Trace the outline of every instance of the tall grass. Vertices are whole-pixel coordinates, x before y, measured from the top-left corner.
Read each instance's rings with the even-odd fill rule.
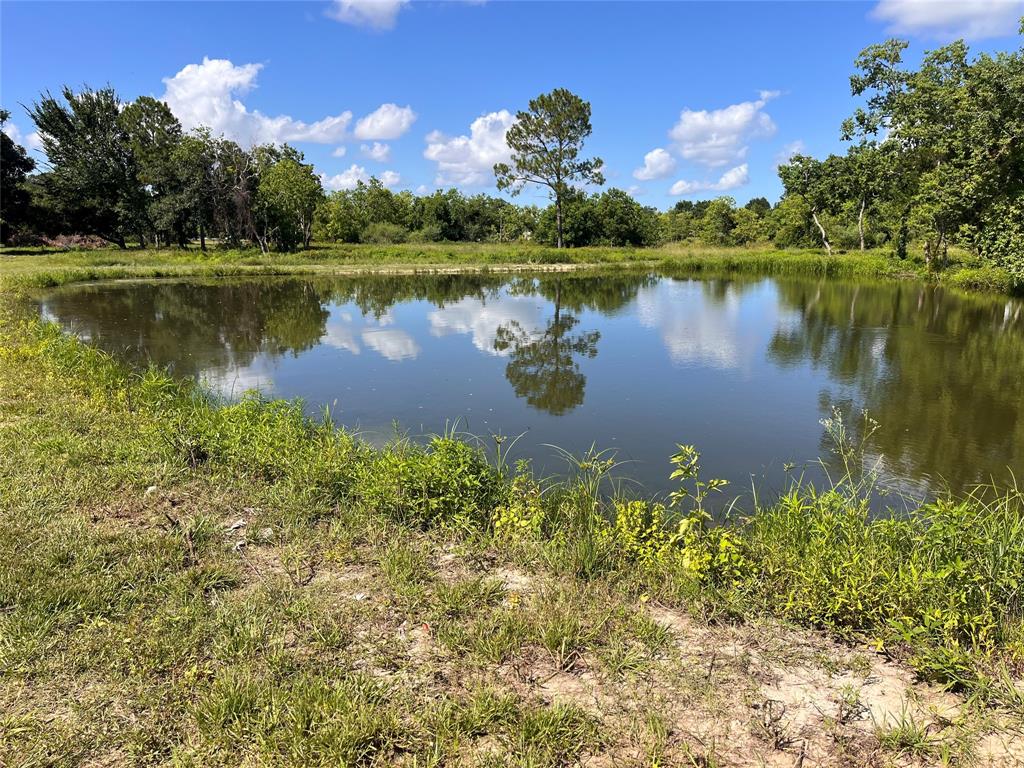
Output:
[[[829,257],[816,250],[778,250],[766,245],[746,248],[718,248],[681,244],[652,248],[592,247],[562,250],[530,244],[438,243],[385,246],[329,244],[294,253],[264,254],[249,250],[216,249],[205,252],[190,250],[106,250],[70,252],[0,251],[0,288],[22,291],[104,279],[327,273],[372,269],[450,269],[530,267],[535,268],[576,268],[595,265],[652,266],[694,273],[810,274],[833,277],[911,277],[942,280],[960,288],[1013,293],[1015,287],[1006,271],[969,262],[953,265],[940,275],[928,273],[921,262],[896,259],[886,252],[844,253]]]

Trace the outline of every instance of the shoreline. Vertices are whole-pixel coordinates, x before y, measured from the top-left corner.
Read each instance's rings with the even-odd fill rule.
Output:
[[[448,274],[539,272],[565,272],[596,269],[675,269],[700,273],[781,275],[794,274],[903,280],[913,279],[961,290],[1013,295],[1024,291],[1024,286],[1014,286],[1005,271],[962,264],[940,274],[929,273],[912,261],[900,262],[881,252],[849,253],[829,257],[816,252],[732,249],[647,249],[625,250],[591,248],[557,251],[553,249],[464,245],[447,247],[369,246],[322,247],[314,251],[264,255],[242,251],[124,251],[89,251],[9,256],[10,260],[0,264],[0,292],[22,292],[68,284],[117,279],[160,279],[168,277],[235,277],[273,275]]]

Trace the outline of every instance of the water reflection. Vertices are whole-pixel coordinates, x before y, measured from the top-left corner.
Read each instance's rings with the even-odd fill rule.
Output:
[[[495,351],[509,353],[510,359],[505,370],[505,375],[518,397],[525,398],[530,405],[554,415],[563,414],[581,404],[585,397],[586,378],[580,370],[578,358],[596,357],[600,331],[574,331],[580,320],[562,308],[562,279],[554,279],[553,315],[541,332],[530,332],[514,319],[497,328],[494,343]]]
[[[769,358],[783,368],[797,368],[809,363],[856,394],[838,401],[849,409],[858,401],[883,426],[870,441],[891,473],[907,478],[926,478],[958,488],[988,481],[993,473],[1005,479],[1005,469],[1024,466],[1024,314],[1018,301],[948,292],[941,287],[911,284],[863,286],[838,283],[783,280],[778,282],[780,301],[797,312],[801,321],[778,330],[768,349]]]
[[[755,318],[745,313],[744,294],[756,288],[771,290],[770,284],[724,280],[710,280],[702,282],[675,282],[640,289],[637,296],[637,312],[641,323],[648,328],[656,329],[660,335],[670,358],[678,365],[693,365],[729,369],[748,367],[761,351],[759,333],[765,324],[774,321],[774,308],[761,304],[754,305],[760,316]]]
[[[233,395],[253,384],[285,397],[302,396],[312,409],[335,402],[344,424],[387,425],[394,419],[414,430],[435,431],[457,417],[477,432],[530,433],[522,448],[539,456],[546,442],[580,452],[593,444],[618,446],[636,476],[653,488],[665,487],[666,458],[678,440],[702,446],[711,472],[746,486],[749,472],[821,455],[827,450],[818,420],[839,403],[847,412],[866,408],[883,425],[868,444],[891,474],[932,490],[945,482],[957,489],[1024,468],[1024,316],[1020,301],[961,294],[915,283],[852,284],[811,279],[690,279],[618,272],[504,277],[489,275],[397,275],[339,279],[124,283],[58,289],[43,302],[43,314],[134,363],[168,365],[179,375],[203,378]]]
[[[464,298],[448,306],[431,311],[429,317],[432,335],[439,337],[451,334],[466,334],[470,336],[474,347],[482,352],[498,355],[507,354],[507,349],[497,349],[495,341],[501,328],[515,325],[529,335],[539,333],[543,325],[542,314],[543,305],[533,297],[512,295],[498,301],[476,298]]]
[[[322,291],[314,284],[301,281],[224,282],[220,283],[184,282],[137,283],[87,286],[54,293],[43,305],[43,312],[83,337],[139,365],[154,364],[170,367],[182,377],[212,376],[221,377],[251,365],[260,354],[276,357],[286,354],[296,356],[318,344],[324,336],[329,313],[322,300]]]

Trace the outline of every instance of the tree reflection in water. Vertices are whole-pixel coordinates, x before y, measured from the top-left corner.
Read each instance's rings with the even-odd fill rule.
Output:
[[[529,405],[555,415],[563,414],[583,403],[585,391],[586,379],[577,362],[578,357],[594,358],[597,353],[598,331],[571,333],[580,320],[562,309],[561,282],[556,280],[553,317],[540,334],[529,334],[518,322],[513,321],[498,328],[494,344],[495,351],[510,353],[510,360],[506,367],[506,376],[518,397],[525,398]]]
[[[1022,467],[1024,460],[1024,316],[1019,301],[952,292],[940,287],[910,283],[854,284],[829,281],[778,280],[780,303],[798,314],[799,320],[778,328],[768,348],[769,359],[783,368],[807,364],[826,371],[832,381],[848,386],[855,399],[881,426],[868,442],[870,449],[883,457],[887,473],[906,478],[928,478],[960,489],[991,480],[986,472]],[[821,405],[826,415],[834,404],[852,411],[853,401],[835,403],[826,398]]]

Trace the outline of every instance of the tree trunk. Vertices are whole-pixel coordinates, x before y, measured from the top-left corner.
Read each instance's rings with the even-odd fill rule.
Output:
[[[860,251],[865,251],[864,221],[865,207],[866,202],[862,197],[858,220],[859,238]]]
[[[206,247],[205,232],[204,222],[200,220],[199,227],[199,232],[201,247],[201,249],[204,253],[207,249]]]
[[[827,238],[825,230],[818,218],[816,212],[812,211],[812,218],[816,226],[818,227],[823,244],[829,256],[832,256],[832,248]]]
[[[313,220],[311,216],[308,220],[303,218],[301,227],[303,232],[303,249],[309,249],[311,241]]]
[[[563,246],[563,225],[562,218],[561,195],[556,193],[556,214],[557,236],[557,248],[561,249]]]

